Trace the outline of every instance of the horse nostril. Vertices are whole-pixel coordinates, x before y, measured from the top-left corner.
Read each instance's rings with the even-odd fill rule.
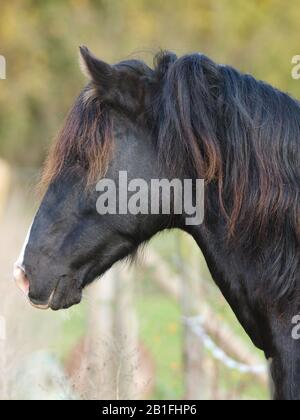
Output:
[[[28,296],[29,292],[29,281],[24,270],[18,266],[17,265],[14,269],[14,278],[17,285],[20,290],[27,296]]]

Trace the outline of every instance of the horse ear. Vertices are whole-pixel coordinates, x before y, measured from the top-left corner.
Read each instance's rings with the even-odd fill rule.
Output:
[[[117,78],[117,74],[116,70],[112,66],[97,58],[91,53],[87,47],[81,45],[80,50],[80,66],[84,75],[92,81],[98,89],[99,87],[101,91],[109,90],[115,83]]]
[[[119,110],[132,117],[139,115],[147,108],[147,101],[149,97],[148,93],[150,89],[149,72],[150,70],[147,66],[133,60],[129,62],[122,62],[116,65],[110,65],[97,58],[85,47],[80,47],[81,59],[81,66],[84,74],[92,81],[94,96],[98,97],[104,102],[108,103]]]
[[[175,53],[168,51],[162,51],[156,55],[154,59],[154,66],[159,77],[160,78],[164,78],[172,64],[177,60],[177,56]]]

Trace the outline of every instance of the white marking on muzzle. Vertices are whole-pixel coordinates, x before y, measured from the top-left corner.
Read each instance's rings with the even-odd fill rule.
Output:
[[[24,258],[27,245],[29,241],[32,227],[32,223],[29,229],[24,243],[17,261],[15,262],[14,266],[15,268],[19,268],[23,270],[24,270]]]

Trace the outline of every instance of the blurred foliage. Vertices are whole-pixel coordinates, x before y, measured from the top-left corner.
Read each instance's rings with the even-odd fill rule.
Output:
[[[77,49],[80,44],[86,44],[101,57],[111,62],[118,61],[133,53],[151,63],[153,53],[160,48],[172,49],[180,54],[193,51],[201,51],[209,55],[217,61],[231,64],[260,78],[264,79],[297,96],[298,85],[291,77],[291,57],[299,52],[298,41],[298,24],[300,17],[299,1],[295,0],[284,2],[280,0],[167,0],[53,0],[49,1],[35,0],[5,0],[0,3],[0,54],[5,56],[7,61],[7,81],[1,81],[0,110],[0,154],[16,164],[32,166],[40,165],[49,143],[62,123],[68,109],[85,82],[78,68]]]

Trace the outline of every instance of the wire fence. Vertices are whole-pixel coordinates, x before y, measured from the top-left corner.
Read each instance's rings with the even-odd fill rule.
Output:
[[[223,349],[218,346],[205,330],[202,316],[194,316],[196,317],[183,318],[184,323],[187,325],[200,340],[201,342],[214,358],[223,364],[226,368],[239,371],[240,373],[247,374],[267,374],[267,369],[266,365],[261,364],[261,365],[252,366],[241,363],[228,356]]]

